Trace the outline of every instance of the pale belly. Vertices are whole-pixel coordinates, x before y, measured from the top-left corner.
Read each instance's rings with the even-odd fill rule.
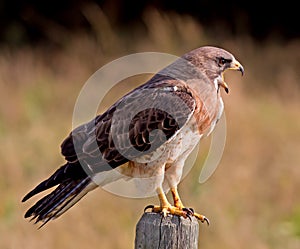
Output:
[[[201,138],[195,125],[188,124],[171,139],[161,146],[156,150],[149,154],[144,155],[134,161],[131,161],[113,170],[97,174],[93,178],[94,182],[100,186],[108,185],[107,190],[113,189],[113,193],[117,193],[119,189],[124,195],[128,196],[124,190],[126,187],[136,197],[148,197],[156,194],[156,189],[162,186],[165,180],[165,176],[168,174],[179,182],[182,172],[184,162]],[[176,175],[174,178],[171,174]],[[126,181],[120,182],[121,179]],[[124,188],[121,191],[120,188]]]
[[[134,161],[132,161],[116,169],[120,178],[124,179],[131,182],[133,181],[139,196],[145,197],[154,195],[157,188],[163,186],[166,174],[169,173],[175,180],[178,184],[181,178],[182,170],[185,160],[198,143],[201,137],[198,132],[197,127],[194,125],[187,124],[182,130],[175,135],[170,141],[168,141],[156,150],[151,153],[138,158]],[[175,178],[171,174],[176,174]]]

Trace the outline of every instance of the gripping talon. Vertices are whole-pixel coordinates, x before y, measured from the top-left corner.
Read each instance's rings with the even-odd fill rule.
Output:
[[[208,218],[207,218],[203,215],[197,213],[193,213],[194,218],[195,217],[203,223],[206,222],[209,227],[210,223],[210,222]]]
[[[193,216],[194,214],[194,210],[191,208],[183,208],[182,210],[184,211],[189,215]]]
[[[206,222],[208,227],[210,224],[210,222],[208,218],[204,217],[204,221],[203,219],[202,223],[205,222]]]
[[[187,208],[193,213],[194,215],[194,209],[192,208]]]
[[[186,216],[192,223],[192,217],[191,219],[192,216],[188,213],[187,212]]]
[[[150,205],[152,204],[148,205],[144,208],[144,213],[148,210],[146,209],[150,209],[148,208],[153,209],[154,207],[154,205]]]

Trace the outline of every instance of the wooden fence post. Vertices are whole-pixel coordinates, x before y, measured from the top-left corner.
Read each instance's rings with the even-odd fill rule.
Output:
[[[135,249],[197,249],[198,247],[199,225],[197,219],[194,217],[191,218],[192,220],[177,216],[169,215],[166,217],[164,217],[160,214],[149,212],[145,212],[139,221],[136,227]]]

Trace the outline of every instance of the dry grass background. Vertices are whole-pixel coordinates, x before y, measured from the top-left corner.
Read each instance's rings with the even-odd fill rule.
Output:
[[[20,200],[26,192],[56,169],[64,161],[59,154],[59,145],[71,128],[72,114],[77,95],[88,77],[101,66],[115,58],[134,52],[153,51],[165,52],[180,55],[196,47],[208,44],[221,46],[233,52],[246,68],[246,74],[242,79],[239,74],[229,73],[226,77],[231,89],[230,95],[224,95],[227,120],[227,139],[225,151],[220,165],[212,177],[205,184],[198,184],[198,178],[203,160],[201,152],[196,164],[180,186],[184,202],[211,218],[211,226],[200,225],[200,248],[210,249],[215,248],[233,249],[238,248],[282,248],[295,249],[300,247],[300,121],[299,110],[300,104],[299,75],[300,57],[300,41],[293,41],[282,43],[270,40],[263,43],[256,43],[248,37],[229,38],[225,36],[209,36],[206,30],[189,17],[172,14],[163,14],[151,9],[143,18],[148,30],[147,34],[134,30],[130,33],[121,33],[114,30],[101,11],[87,8],[84,13],[94,26],[96,36],[92,37],[85,34],[69,35],[63,49],[53,50],[42,46],[12,50],[5,48],[0,49],[0,140],[0,249],[31,248],[57,249],[62,248],[97,248],[118,249],[133,248],[134,229],[145,205],[158,202],[156,198],[144,199],[128,199],[112,195],[102,190],[95,191],[59,219],[40,230],[23,219],[24,212],[36,199],[22,205]],[[206,149],[209,143],[208,139],[202,148]],[[123,94],[119,91],[116,96]]]

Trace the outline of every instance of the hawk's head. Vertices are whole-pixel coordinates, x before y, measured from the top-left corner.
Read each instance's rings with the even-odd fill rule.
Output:
[[[223,73],[228,69],[240,71],[244,75],[244,69],[242,65],[238,62],[232,54],[225,50],[217,47],[205,46],[206,47],[201,47],[190,52],[184,55],[183,58],[189,61],[200,70],[209,77],[214,84],[216,84],[216,87],[222,86],[228,94],[228,86],[224,80]]]

